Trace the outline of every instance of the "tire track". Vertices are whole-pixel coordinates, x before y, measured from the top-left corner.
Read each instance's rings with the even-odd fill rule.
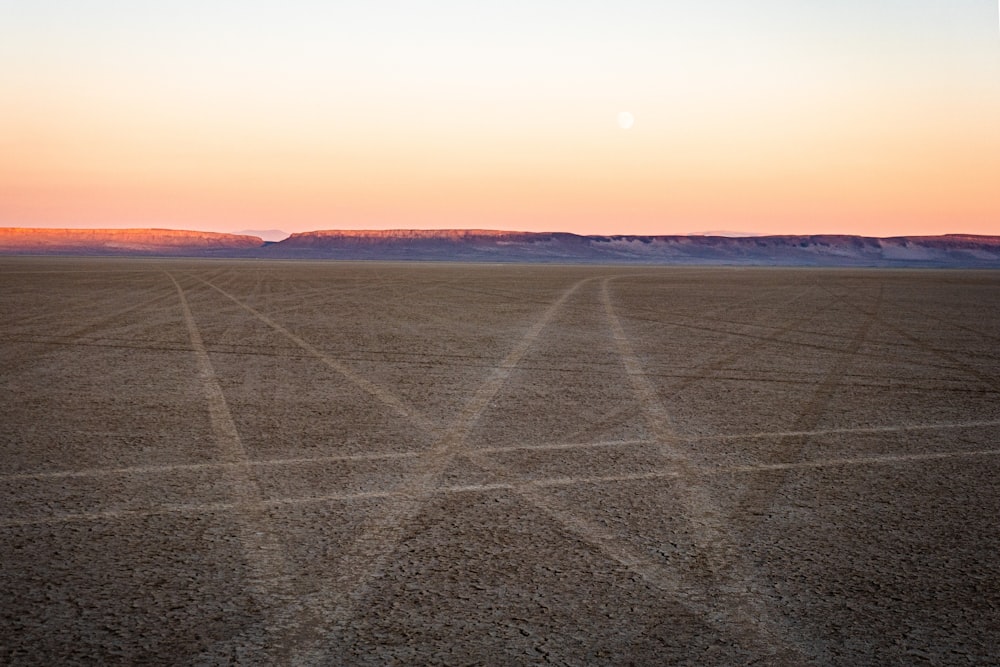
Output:
[[[769,340],[769,336],[726,329],[718,329],[673,321],[669,322],[655,319],[638,317],[629,315],[629,320],[671,326],[697,331],[701,331],[765,342]],[[858,356],[870,357],[880,361],[890,358],[903,359],[910,363],[927,368],[936,369],[956,370],[953,365],[941,365],[927,361],[916,361],[906,358],[904,354],[894,357],[885,354],[877,355],[859,352]],[[802,349],[839,353],[843,348],[818,343],[798,341],[787,341],[785,345]],[[900,352],[905,353],[909,348],[899,343],[881,342],[882,347],[901,347]],[[817,336],[834,340],[841,339],[837,336],[831,336],[823,332],[810,332]],[[832,295],[836,298],[843,300],[840,296]]]
[[[564,505],[553,494],[544,492],[546,488],[655,479],[677,479],[680,475],[675,469],[609,476],[561,477],[533,480],[521,483],[500,481],[485,484],[460,487],[457,491],[472,492],[497,488],[509,490],[552,521],[570,537],[588,546],[596,553],[637,575],[648,584],[692,612],[711,620],[716,614],[716,609],[699,583],[686,581],[684,576],[671,572],[662,560],[654,558],[639,548],[632,546],[612,530],[595,521],[588,520]],[[499,480],[503,480],[505,467],[489,460],[483,452],[473,451],[465,454],[465,458],[482,470],[491,473]],[[715,622],[715,625],[731,626],[732,624]]]
[[[195,276],[195,279],[203,283],[287,338],[318,360],[370,395],[377,399],[390,408],[398,415],[414,423],[426,431],[434,431],[434,425],[382,386],[372,382],[354,371],[339,360],[328,355],[263,313],[247,304],[208,280]]]
[[[683,509],[684,517],[691,527],[690,537],[705,576],[705,599],[712,600],[717,596],[725,600],[725,608],[714,605],[715,615],[726,625],[732,628],[745,646],[762,650],[774,664],[802,665],[808,662],[808,658],[799,647],[787,641],[788,629],[782,626],[759,598],[748,591],[755,589],[753,574],[743,569],[736,545],[729,540],[727,526],[714,498],[699,480],[697,471],[682,448],[671,419],[654,386],[648,378],[616,313],[611,300],[609,285],[611,278],[602,281],[601,299],[614,342],[635,395],[643,406],[649,429],[660,444],[660,454],[669,464],[668,471],[676,476],[670,490]]]
[[[188,471],[221,470],[234,467],[259,468],[321,464],[343,462],[356,462],[416,458],[420,456],[420,451],[404,451],[404,452],[249,460],[236,462],[212,462],[181,464],[163,464],[132,466],[113,468],[98,468],[15,473],[0,475],[0,483],[24,480],[38,480],[72,478],[87,478],[109,476],[152,475]],[[975,421],[935,424],[921,424],[798,431],[756,432],[684,437],[685,442],[725,442],[792,437],[811,437],[829,435],[874,434],[990,428],[1000,426],[1000,420],[988,421]],[[615,440],[590,442],[531,444],[481,448],[475,450],[476,454],[488,455],[527,451],[567,451],[593,449],[659,446],[656,440]]]
[[[367,283],[344,285],[324,285],[291,292],[295,295],[295,300],[285,306],[279,302],[270,304],[268,310],[273,316],[289,313],[301,313],[302,304],[308,302],[313,309],[323,309],[341,303],[343,298],[349,296],[356,297],[365,292],[371,292],[389,286],[378,281],[371,281]]]
[[[240,543],[250,572],[249,582],[252,592],[263,609],[277,600],[289,602],[300,593],[295,587],[291,571],[286,561],[284,549],[271,526],[271,520],[265,510],[264,495],[247,465],[249,458],[240,438],[217,376],[182,287],[168,271],[168,276],[175,287],[198,367],[198,376],[204,392],[212,429],[218,450],[232,481],[235,498],[232,506]],[[289,638],[279,631],[276,636],[268,636],[268,650],[282,652],[288,650]]]
[[[670,387],[670,392],[663,400],[669,400],[678,396],[685,391],[696,384],[709,379],[720,371],[725,369],[746,355],[778,340],[826,310],[827,306],[824,304],[804,314],[789,318],[781,325],[765,337],[756,337],[748,346],[739,347],[734,343],[729,347],[736,348],[728,352],[723,352],[711,360],[694,368],[689,376],[682,379]],[[786,307],[809,294],[808,289],[786,304]],[[619,322],[618,328],[624,336],[624,331]],[[644,373],[647,379],[650,375]]]
[[[776,340],[794,329],[803,322],[807,321],[827,307],[821,307],[804,315],[788,318],[776,328],[768,327],[772,332],[766,337],[762,338],[755,337],[748,347],[737,347],[741,343],[745,341],[741,338],[732,342],[721,351],[690,370],[686,375],[669,375],[661,373],[645,373],[646,377],[673,377],[681,380],[674,384],[671,392],[664,400],[672,398],[723,369],[746,354]],[[600,420],[589,427],[599,427],[613,420],[635,413],[637,417],[639,408],[635,406],[621,406],[605,413]],[[784,309],[809,295],[809,290],[805,290],[794,296],[783,304]],[[589,432],[585,427],[568,434],[567,439],[580,437]],[[612,276],[607,279],[612,282],[627,276]],[[678,328],[684,328],[679,324],[666,324]],[[719,309],[708,314],[710,315],[725,309]],[[730,337],[736,337],[736,333],[729,333]],[[760,327],[752,323],[750,326]]]
[[[918,431],[955,430],[974,428],[985,428],[1000,426],[1000,421],[993,420],[972,421],[937,424],[921,424],[867,427],[788,431],[768,432],[754,432],[739,434],[707,436],[695,436],[690,439],[695,441],[710,440],[722,441],[735,440],[810,437],[827,435],[848,434],[873,434]]]
[[[647,578],[659,578],[659,586],[678,591],[677,578],[669,577],[660,570],[650,570],[649,563],[618,547],[610,549],[608,537],[597,532],[573,513],[554,506],[550,498],[526,492],[521,494],[528,502],[542,510],[579,539],[594,546],[603,554],[629,568],[634,568]],[[749,645],[763,649],[765,653],[773,656],[776,650],[782,662],[801,664],[803,657],[799,653],[783,644],[780,635],[769,629],[773,624],[761,620],[766,618],[755,599],[747,600],[745,594],[740,594],[740,581],[745,581],[744,577],[735,577],[736,581],[726,592],[732,600],[742,599],[737,605],[739,619],[735,628],[738,636]],[[402,528],[393,526],[394,521],[378,521],[370,532],[363,536],[360,552],[359,565],[374,577],[391,555],[385,545],[395,544],[403,539]],[[341,577],[335,593],[340,594],[339,601],[315,601],[310,605],[321,610],[319,614],[327,622],[333,622],[335,630],[353,614],[353,609],[363,600],[366,588],[362,587],[344,590],[344,583],[349,584],[358,574],[347,559],[346,574]],[[322,661],[337,648],[330,635],[323,644],[318,644],[317,634],[324,632],[317,625],[306,629],[297,638],[304,646],[303,652],[295,654],[297,662]],[[437,491],[429,487],[422,487],[421,477],[411,478],[410,484],[418,489],[420,495],[415,499],[411,496],[403,496],[396,508],[397,516],[411,516],[421,509],[426,496]],[[704,523],[704,502],[700,508],[696,502],[692,507],[694,515],[693,520]],[[719,568],[708,562],[705,567],[706,574],[718,573]],[[702,531],[702,536],[713,533],[713,537],[721,537],[716,530],[711,530],[712,521],[708,521],[710,529]],[[721,551],[724,563],[734,561],[716,546],[714,554]],[[257,313],[227,293],[228,297],[253,313]],[[763,647],[759,642],[762,635],[769,641]],[[373,563],[370,554],[375,554],[378,561]],[[664,474],[677,475],[676,469]],[[457,453],[460,449],[458,441],[454,448]],[[476,413],[486,407],[484,402]],[[483,388],[489,387],[489,379]],[[731,621],[725,621],[729,626],[733,625]],[[489,488],[503,488],[493,485]],[[293,621],[294,626],[301,624]]]
[[[537,486],[524,486],[525,491],[523,497],[531,504],[546,512],[569,532],[586,543],[590,543],[606,556],[643,576],[658,583],[659,588],[674,591],[684,591],[684,596],[691,600],[692,589],[678,586],[679,582],[663,570],[661,565],[651,561],[641,553],[637,554],[626,545],[611,546],[615,543],[611,536],[602,534],[570,511],[562,511],[555,507],[550,499],[532,490]],[[392,527],[392,522],[382,522],[377,525],[375,533],[367,536],[368,544],[367,551],[362,550],[360,559],[362,567],[371,568],[371,561],[366,555],[373,553],[382,554],[383,560],[392,555],[386,552],[385,545],[401,539],[400,530]],[[426,496],[437,491],[432,488],[422,488],[422,484],[416,482],[416,487],[420,494],[416,500],[405,496],[400,508],[401,515],[412,515],[420,510]],[[531,341],[520,350],[515,349],[515,356],[510,359],[509,368],[519,363],[534,339],[540,334],[544,324],[531,334]],[[270,325],[277,324],[251,307],[244,304],[219,288],[209,283],[209,286],[223,293],[229,298]],[[492,381],[488,380],[476,396],[495,394],[507,377],[497,384],[495,376]],[[346,613],[316,603],[325,620],[331,616],[326,611],[333,611],[333,618],[350,616],[350,610]],[[279,326],[275,328],[292,337],[291,339],[313,355],[322,357],[323,355],[307,344],[303,346],[294,334]],[[488,399],[477,401],[481,404],[462,416],[468,420],[478,419],[478,415],[488,403]],[[300,613],[293,622],[283,621],[278,624],[284,627],[302,625],[303,621]],[[304,639],[308,641],[315,631],[307,631],[302,635],[289,635],[296,641]],[[363,599],[364,590],[360,590],[349,602],[350,607]],[[324,659],[325,651],[313,652],[309,655],[320,660]],[[461,443],[458,434],[452,433],[456,450]],[[351,571],[349,567],[345,578],[351,580]],[[564,485],[568,482],[561,478],[558,483]],[[555,304],[550,312],[555,313],[555,307],[562,304]],[[705,609],[705,613],[711,614],[711,609]],[[672,472],[666,473],[672,476],[677,473]],[[568,298],[568,292],[563,299]]]
[[[328,588],[326,599],[315,597],[288,613],[279,614],[276,624],[289,630],[295,647],[289,659],[296,664],[322,663],[337,651],[332,643],[338,626],[347,621],[368,592],[371,582],[384,568],[396,547],[403,539],[407,524],[423,507],[427,498],[436,493],[437,479],[462,448],[469,432],[483,411],[565,302],[581,285],[592,279],[583,279],[572,285],[533,323],[506,357],[498,364],[431,449],[420,453],[408,479],[396,488],[392,500],[366,522],[358,537],[346,548],[341,560],[338,574]],[[255,309],[208,281],[198,279],[294,342],[329,367],[424,431],[433,434],[436,430],[428,420],[385,388],[369,381],[313,346],[266,315]]]
[[[703,538],[700,547],[702,575],[718,578],[719,568],[710,563],[722,551],[733,549],[725,540],[711,502],[698,486],[689,484],[694,475],[693,468],[677,465],[683,462],[675,451],[670,453],[671,467],[663,471],[579,478],[563,477],[519,483],[502,482],[505,467],[485,457],[486,451],[473,450],[465,453],[464,458],[501,481],[484,486],[490,489],[502,485],[553,521],[570,536],[590,547],[597,553],[637,575],[650,586],[671,597],[673,601],[699,615],[710,624],[769,657],[773,664],[802,665],[807,658],[785,642],[782,633],[775,631],[754,599],[747,592],[746,577],[728,580],[708,591],[702,581],[692,581],[669,570],[663,561],[624,541],[612,531],[598,523],[584,518],[553,494],[544,492],[548,487],[668,478],[687,487],[682,495],[685,518]],[[621,354],[634,388],[639,394],[644,407],[657,414],[653,421],[661,425],[668,421],[648,381],[637,387],[636,378],[645,380],[634,355]],[[613,311],[608,311],[607,285],[611,278],[603,280],[603,311],[611,323],[617,346],[628,343]],[[662,448],[665,441],[673,439],[673,434],[654,427],[655,443]],[[716,599],[720,594],[737,613],[721,608]],[[724,558],[727,563],[735,562],[734,554],[730,553]]]
[[[262,468],[288,466],[296,466],[342,462],[357,462],[401,459],[418,457],[420,452],[412,451],[405,452],[287,458],[216,462],[144,465],[113,468],[95,468],[79,470],[68,470],[16,473],[0,476],[0,482],[36,479],[86,478],[106,476],[156,474],[191,471],[220,470],[237,467],[252,468]]]
[[[593,279],[583,279],[566,291],[526,335],[498,370],[505,371],[488,379],[463,411],[459,424],[460,431],[451,430],[428,460],[428,464],[398,490],[399,500],[390,516],[380,516],[356,542],[356,556],[345,558],[334,588],[337,593],[344,591],[336,602],[314,599],[312,605],[321,605],[325,622],[334,626],[328,631],[326,639],[317,645],[315,630],[302,635],[300,640],[309,646],[294,657],[295,664],[323,664],[337,649],[336,637],[342,624],[352,616],[356,607],[362,603],[370,581],[383,570],[393,552],[386,546],[400,544],[404,538],[403,518],[412,518],[422,509],[428,497],[439,492],[432,484],[452,459],[460,453],[464,438],[492,397],[497,393],[509,374],[530,348],[548,322],[576,289]],[[664,571],[663,566],[571,511],[558,508],[551,497],[534,491],[541,485],[531,483],[509,487],[503,483],[472,487],[460,487],[462,491],[481,489],[490,490],[510,488],[529,504],[543,512],[574,537],[594,548],[606,557],[638,575],[658,589],[676,596],[676,601],[704,615],[709,622],[719,624],[719,607],[709,604],[704,597],[698,602],[698,586],[685,586],[675,577]],[[779,655],[781,664],[802,664],[802,655],[782,648],[776,637],[764,650],[772,656]],[[754,645],[760,631],[754,627],[751,633],[739,632],[750,646]],[[483,461],[486,472],[501,470],[494,464]],[[551,486],[565,486],[570,481],[559,477]],[[732,599],[742,594],[736,587],[727,592]],[[676,477],[676,470],[661,473],[666,477]]]
[[[385,568],[394,551],[403,540],[408,526],[425,505],[427,499],[435,493],[438,479],[464,446],[469,433],[485,409],[563,305],[589,278],[577,282],[563,292],[529,328],[508,355],[503,359],[461,410],[451,426],[428,452],[422,453],[410,477],[396,489],[403,495],[401,502],[391,503],[366,523],[359,536],[341,559],[340,572],[333,585],[338,597],[324,615],[324,620],[335,627],[329,629],[315,628],[309,643],[295,658],[296,664],[322,664],[336,651],[335,640],[338,626],[350,619],[369,590],[371,583]]]
[[[12,310],[11,316],[5,319],[4,325],[8,327],[23,328],[37,323],[50,324],[53,318],[53,310],[59,313],[58,321],[73,320],[81,316],[93,315],[94,298],[82,299],[77,294],[80,288],[88,285],[84,279],[75,276],[72,286],[74,297],[66,298],[65,291],[66,285],[53,286],[51,295],[47,294],[50,298],[43,305],[41,312],[21,313],[17,318]],[[13,283],[6,286],[5,297],[18,301],[37,293],[36,289],[27,288],[23,283]],[[115,298],[117,289],[101,285],[97,301]],[[150,292],[163,289],[163,284],[154,284],[143,291]],[[140,276],[147,279],[150,275],[150,271],[136,271]],[[61,278],[65,278],[64,272],[51,272],[58,274]],[[12,274],[3,271],[0,277],[5,277]],[[167,295],[173,294],[167,289]],[[33,302],[33,306],[39,305]]]
[[[144,508],[99,511],[30,518],[0,520],[0,529],[45,525],[50,526],[79,522],[121,520],[171,514],[204,514],[254,510],[266,511],[278,507],[376,499],[390,499],[402,497],[399,491],[387,490],[350,493],[263,499],[258,503],[244,504],[232,502],[173,504]],[[904,463],[958,459],[990,458],[1000,456],[1000,449],[971,450],[809,460],[790,463],[747,464],[696,469],[696,474],[703,478],[723,474],[768,472],[778,470],[803,470],[838,467],[886,466]],[[586,485],[622,483],[651,480],[675,479],[680,475],[675,469],[661,469],[642,472],[592,476],[539,478],[522,482],[500,481],[481,484],[440,486],[432,490],[433,495],[468,493],[482,493],[501,490],[523,495],[537,489]],[[577,530],[569,530],[575,526],[582,532],[589,530],[589,523],[570,512],[555,511],[550,516],[573,537],[578,538]],[[621,548],[620,564],[630,561],[649,563],[648,557]],[[599,527],[593,532],[605,531]],[[601,546],[597,551],[605,553]],[[494,466],[501,472],[501,466]]]
[[[826,410],[831,399],[842,383],[844,376],[855,362],[859,351],[867,340],[882,304],[884,289],[880,283],[873,309],[861,323],[847,347],[840,351],[840,357],[818,385],[794,421],[789,435],[780,438],[775,447],[768,450],[770,464],[787,464],[795,462],[799,457],[809,438],[808,433],[816,432],[816,427]],[[780,489],[787,481],[788,474],[777,474],[762,477],[751,484],[735,508],[733,519],[745,517],[759,517],[765,514]]]
[[[1000,390],[1000,379],[995,375],[985,373],[955,356],[949,351],[935,347],[900,327],[887,321],[881,315],[877,307],[871,311],[867,311],[845,297],[829,292],[832,296],[855,310],[869,316],[879,323],[883,327],[894,332],[921,350],[947,362],[951,370],[959,370],[979,380],[995,390]]]
[[[972,327],[960,324],[952,320],[910,307],[898,303],[894,304],[903,311],[918,315],[922,318],[935,321],[957,330],[971,333],[985,340],[995,343],[1000,343],[1000,336],[984,332]]]
[[[63,340],[55,341],[40,341],[36,340],[22,341],[34,346],[31,354],[21,353],[5,362],[0,370],[0,374],[10,376],[20,372],[24,367],[37,364],[38,361],[54,354],[60,348],[51,346],[79,344],[84,344],[88,335],[108,329],[108,324],[139,310],[153,306],[173,298],[173,291],[164,291],[163,293],[113,312],[87,324],[72,328],[57,336]],[[161,287],[150,287],[145,293],[163,291]],[[9,339],[14,338],[17,334],[4,337]]]

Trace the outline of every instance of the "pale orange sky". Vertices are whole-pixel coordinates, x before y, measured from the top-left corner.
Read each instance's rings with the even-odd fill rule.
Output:
[[[598,3],[571,12],[564,3],[516,3],[485,9],[464,3],[389,3],[376,11],[363,3],[212,3],[144,3],[39,0],[0,5],[0,100],[0,226],[95,227],[150,226],[217,231],[252,229],[464,228],[652,234],[724,230],[764,233],[1000,234],[1000,38],[995,4],[968,1],[888,3],[876,9],[854,0],[827,7],[781,0],[754,3]],[[615,120],[623,109],[635,114],[635,126],[623,130]]]

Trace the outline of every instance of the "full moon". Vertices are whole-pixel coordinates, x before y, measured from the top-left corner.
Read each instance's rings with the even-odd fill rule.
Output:
[[[627,130],[633,126],[634,122],[634,118],[633,114],[627,111],[623,111],[617,114],[617,119],[618,123],[621,128]]]

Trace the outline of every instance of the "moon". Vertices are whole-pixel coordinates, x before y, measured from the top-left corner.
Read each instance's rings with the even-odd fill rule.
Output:
[[[634,118],[633,114],[627,111],[623,111],[617,114],[617,121],[619,125],[623,130],[627,130],[631,128],[634,123]]]

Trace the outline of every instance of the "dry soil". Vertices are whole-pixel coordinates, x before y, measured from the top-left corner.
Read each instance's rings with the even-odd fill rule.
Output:
[[[0,259],[0,664],[719,664],[836,665],[995,664],[1000,658],[1000,278],[996,272],[896,271],[8,258]]]

